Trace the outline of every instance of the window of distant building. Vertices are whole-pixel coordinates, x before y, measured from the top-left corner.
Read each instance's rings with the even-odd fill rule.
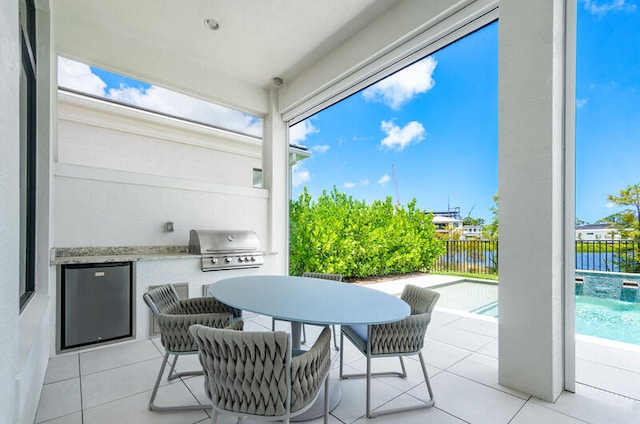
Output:
[[[262,131],[263,121],[259,117],[157,86],[136,80],[62,57],[58,57],[58,85],[60,89],[69,91],[172,117],[262,139]]]

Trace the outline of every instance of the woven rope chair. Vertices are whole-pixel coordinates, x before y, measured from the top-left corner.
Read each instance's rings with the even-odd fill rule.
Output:
[[[330,367],[330,330],[325,328],[310,350],[292,358],[290,334],[283,332],[245,332],[210,328],[195,324],[189,329],[199,348],[199,357],[205,373],[205,391],[212,403],[213,409],[212,424],[216,423],[219,414],[226,413],[238,416],[238,424],[250,417],[268,421],[282,421],[289,424],[289,419],[306,411],[314,403],[324,382],[325,391],[324,404],[324,423],[328,423],[328,375]]]
[[[190,325],[199,324],[207,326],[221,328],[227,327],[234,317],[239,317],[242,312],[210,297],[195,298],[180,300],[173,285],[168,284],[152,290],[144,294],[143,298],[157,320],[161,336],[161,343],[165,350],[165,355],[156,380],[149,403],[149,409],[159,411],[202,409],[207,409],[211,406],[203,405],[159,406],[154,403],[161,380],[170,355],[174,355],[174,359],[171,365],[168,377],[168,382],[183,376],[201,375],[203,371],[192,371],[177,373],[175,368],[179,355],[195,354],[199,351],[188,330]]]
[[[322,279],[343,282],[343,276],[339,274],[334,274],[311,272],[304,272],[302,277]],[[337,338],[335,325],[332,325],[333,342],[335,350],[339,350],[339,347],[337,343]],[[306,332],[304,323],[303,322],[302,327],[303,338],[302,343],[306,345]],[[275,331],[275,323],[276,319],[272,317],[272,331]]]
[[[365,374],[343,374],[343,348],[340,352],[340,379],[366,377],[366,414],[368,418],[397,412],[432,407],[435,401],[421,350],[424,345],[424,337],[431,318],[431,313],[440,295],[435,291],[406,284],[401,297],[411,308],[411,315],[400,321],[384,324],[364,326],[366,325],[342,326],[341,335],[341,347],[346,336],[367,358]],[[407,408],[400,408],[377,411],[372,415],[370,404],[371,376],[397,376],[406,379],[406,369],[402,356],[419,355],[420,362],[428,392],[429,398],[425,404]],[[399,356],[402,372],[371,373],[371,358],[388,356]]]

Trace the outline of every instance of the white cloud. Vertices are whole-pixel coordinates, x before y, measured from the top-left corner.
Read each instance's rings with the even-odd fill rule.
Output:
[[[290,143],[299,145],[306,139],[308,135],[318,133],[319,129],[313,125],[309,118],[293,126],[289,129]]]
[[[432,76],[438,62],[430,56],[416,63],[395,73],[363,91],[363,96],[366,100],[382,102],[394,110],[399,110],[402,105],[410,100],[416,95],[427,92],[436,84]]]
[[[619,12],[617,11],[630,12],[635,11],[637,7],[635,4],[630,4],[625,1],[627,0],[618,0],[606,1],[599,3],[594,0],[582,0],[585,10],[592,14],[601,16],[606,14],[610,12]]]
[[[370,183],[368,179],[364,179],[359,182],[355,182],[349,181],[343,183],[343,187],[346,189],[351,189],[360,186],[364,186],[369,184]]]
[[[88,65],[74,61],[59,56],[58,61],[58,85],[62,87],[78,91],[84,93],[104,97],[106,84],[101,78],[94,74]]]
[[[607,209],[611,209],[617,206],[612,202],[608,202],[605,204],[605,208]]]
[[[227,129],[262,137],[262,121],[250,115],[212,103],[153,85],[145,90],[123,86],[118,89],[111,88],[107,94],[108,98],[136,106],[142,107],[168,114],[183,117]]]
[[[330,148],[330,146],[328,145],[317,145],[312,147],[312,150],[319,153],[326,153]]]
[[[387,136],[381,141],[381,146],[391,149],[396,149],[401,151],[411,143],[418,143],[425,138],[425,130],[421,123],[414,121],[410,122],[402,128],[394,124],[393,121],[381,121],[381,130],[385,132]]]
[[[377,183],[381,186],[383,186],[387,184],[390,180],[390,176],[387,174],[385,174],[379,179]]]
[[[196,121],[234,131],[252,135],[262,138],[262,121],[256,117],[212,103],[153,85],[146,89],[141,89],[125,86],[118,88],[111,88],[105,93],[106,84],[101,78],[94,74],[88,65],[60,57],[58,57],[58,82],[60,86],[111,99],[128,104]]]
[[[297,162],[292,168],[292,185],[295,187],[299,186],[310,180],[311,178],[310,172],[302,166],[300,162]]]
[[[588,102],[588,98],[583,98],[581,99],[576,99],[576,108],[581,108],[585,106]]]

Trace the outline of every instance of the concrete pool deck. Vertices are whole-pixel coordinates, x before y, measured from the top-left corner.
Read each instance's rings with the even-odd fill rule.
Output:
[[[636,400],[640,402],[640,346],[631,344],[576,334],[576,381],[582,384]],[[395,295],[400,295],[406,283],[424,287],[431,287],[463,280],[470,279],[465,277],[430,274],[426,274],[376,283],[368,284],[369,287]],[[490,317],[450,309],[440,308],[436,305],[436,309],[450,315],[464,317],[472,320],[494,322],[496,327],[494,335],[495,355],[497,359],[498,319]],[[442,335],[428,330],[427,337],[439,341],[451,341],[451,335]],[[464,334],[457,334],[455,338],[464,337]]]
[[[564,392],[553,404],[498,385],[498,319],[436,307],[428,330],[423,351],[436,401],[435,408],[380,417],[370,420],[364,417],[364,379],[341,380],[343,399],[328,419],[331,424],[355,423],[410,424],[421,422],[449,424],[479,423],[496,424],[585,424],[637,424],[640,413],[640,347],[580,336],[576,337],[576,370],[577,378],[576,393]],[[37,416],[36,423],[63,424],[88,424],[120,422],[205,424],[212,421],[206,412],[194,411],[165,414],[149,411],[147,405],[163,353],[158,337],[146,340],[127,342],[60,355],[50,358]],[[372,408],[405,406],[416,402],[416,396],[423,396],[424,383],[420,381],[421,370],[418,361],[411,357],[406,360],[409,373],[408,379],[374,378],[372,397]],[[161,386],[158,403],[206,401],[202,377],[192,377]],[[425,275],[371,284],[370,287],[396,294],[408,283],[429,286],[456,281],[459,277]],[[246,330],[265,331],[271,330],[271,318],[249,313],[243,317]],[[344,349],[346,367],[363,372],[367,361],[347,342]],[[373,361],[374,372],[398,367],[397,358],[382,358]],[[189,355],[178,361],[178,368],[195,369],[200,366],[196,355]],[[338,374],[337,352],[332,350],[331,377],[336,378]],[[320,327],[307,325],[307,335],[310,342],[320,333]],[[288,323],[277,322],[278,329],[288,330]],[[220,422],[226,424],[236,421],[225,417]],[[323,420],[317,419],[308,423],[318,424]],[[253,419],[246,424],[258,424]]]

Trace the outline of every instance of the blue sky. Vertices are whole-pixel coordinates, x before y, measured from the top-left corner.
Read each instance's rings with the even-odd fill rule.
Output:
[[[498,24],[494,23],[437,52],[382,82],[327,109],[291,129],[291,140],[309,148],[314,156],[299,163],[294,172],[292,194],[295,199],[305,186],[316,198],[324,190],[330,191],[334,186],[356,198],[370,202],[390,196],[396,201],[392,165],[395,169],[400,201],[404,204],[414,198],[422,209],[437,211],[459,206],[463,216],[490,219],[493,194],[498,193],[497,134]],[[640,183],[640,15],[637,0],[578,0],[578,16],[576,158],[576,217],[591,223],[620,210],[607,203],[607,196],[629,185]],[[59,85],[172,114],[184,113],[191,118],[254,135],[261,134],[262,122],[254,116],[190,98],[168,90],[59,57]]]
[[[433,88],[415,94],[400,107],[394,107],[391,101],[372,102],[360,93],[318,114],[303,125],[312,130],[300,142],[314,151],[314,156],[299,165],[293,190],[295,198],[305,186],[315,196],[335,186],[356,198],[371,201],[395,195],[391,167],[395,165],[400,200],[404,203],[415,197],[422,209],[439,211],[459,205],[462,215],[490,219],[493,194],[498,193],[497,174],[497,24],[493,24],[433,54],[436,65],[431,74],[424,73],[422,79],[433,78]],[[590,223],[620,210],[607,203],[607,196],[629,185],[640,183],[640,15],[636,0],[618,0],[606,1],[580,0],[578,4],[576,196],[576,216]],[[425,131],[405,145],[388,148],[381,144],[386,136],[381,123],[390,122],[401,128],[415,120]]]
[[[321,112],[292,130],[293,138],[310,149],[314,156],[301,162],[294,175],[293,199],[305,188],[316,198],[324,190],[330,191],[334,186],[356,198],[369,202],[391,196],[396,201],[392,167],[395,171],[400,201],[404,204],[415,198],[419,207],[426,210],[443,211],[449,207],[460,207],[461,214],[489,219],[493,196],[497,190],[497,24],[494,23],[439,51],[391,77],[393,82],[384,81]]]
[[[640,184],[640,12],[637,1],[591,1],[579,1],[577,66],[576,169],[576,215],[585,221],[593,222],[620,210],[607,203],[607,194],[614,194],[629,185]]]

